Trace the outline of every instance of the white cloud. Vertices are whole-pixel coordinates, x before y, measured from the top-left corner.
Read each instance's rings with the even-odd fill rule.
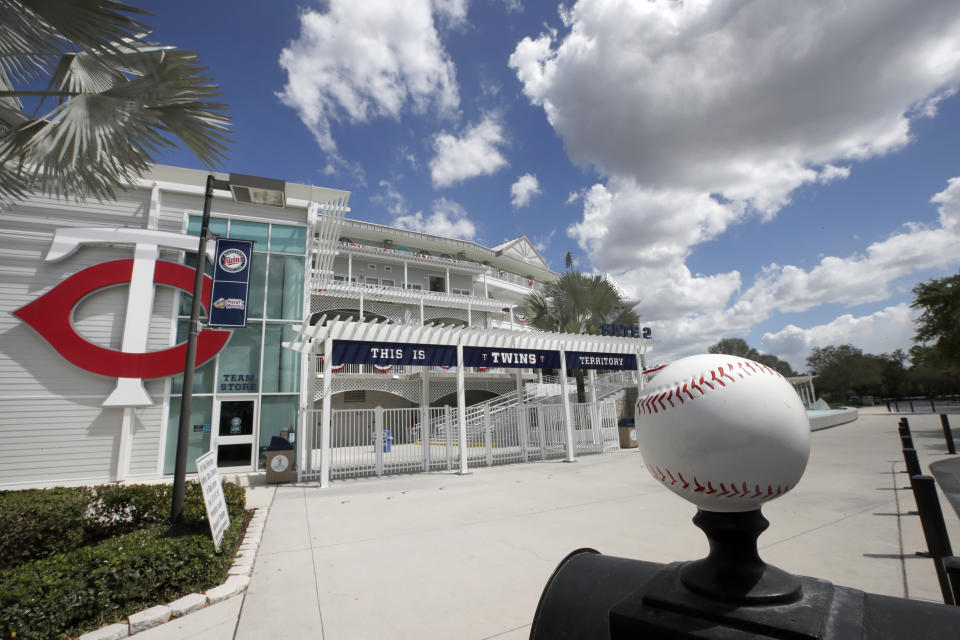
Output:
[[[567,198],[564,204],[571,204],[579,200],[582,196],[581,192],[574,191],[570,191]]]
[[[850,314],[842,315],[828,323],[804,329],[791,324],[780,331],[764,333],[761,342],[764,350],[788,361],[796,371],[806,370],[806,360],[813,348],[830,345],[851,344],[867,353],[879,354],[892,352],[898,348],[907,351],[911,345],[914,332],[913,315],[907,302],[894,306],[890,306],[868,315],[856,317]]]
[[[421,114],[432,108],[445,115],[454,115],[460,104],[454,64],[442,46],[437,23],[458,27],[466,17],[466,2],[462,0],[447,1],[411,0],[400,3],[389,0],[330,0],[326,13],[307,8],[300,12],[300,36],[281,51],[279,64],[287,73],[287,83],[278,96],[285,104],[295,109],[314,136],[322,150],[337,159],[339,155],[332,131],[333,122],[362,123],[375,118],[399,118],[405,108]],[[335,169],[339,162],[333,161],[327,168]]]
[[[435,155],[430,164],[432,182],[435,188],[447,187],[477,176],[492,174],[509,164],[497,148],[507,144],[502,128],[496,117],[488,113],[479,124],[468,127],[459,138],[446,132],[436,135],[433,141]]]
[[[753,282],[741,282],[741,273],[694,274],[686,265],[694,246],[718,239],[733,226],[753,217],[771,220],[800,186],[846,179],[854,162],[898,151],[910,141],[911,118],[933,116],[938,102],[955,91],[960,80],[960,5],[950,0],[932,2],[921,9],[896,1],[854,0],[849,2],[761,3],[743,1],[634,2],[630,0],[581,0],[561,13],[564,32],[551,31],[519,41],[509,61],[530,103],[542,108],[573,161],[596,168],[605,179],[583,192],[583,218],[567,229],[598,271],[611,271],[642,303],[639,309],[658,330],[658,351],[681,355],[703,349],[725,335],[744,335],[773,312],[810,309],[827,302],[854,304],[886,300],[894,281],[924,268],[956,265],[960,215],[960,179],[932,200],[940,206],[940,225],[909,224],[852,256],[824,256],[813,269],[771,263]]]
[[[519,177],[512,185],[510,190],[511,194],[511,202],[514,208],[520,208],[528,205],[533,197],[542,193],[540,187],[539,181],[535,175],[528,173]]]
[[[476,226],[470,220],[466,211],[459,203],[445,198],[441,198],[434,202],[433,211],[428,217],[419,211],[414,214],[395,217],[392,224],[399,227],[440,236],[473,240],[476,234]]]
[[[532,239],[533,246],[540,254],[544,254],[549,246],[556,232],[556,229],[552,229],[546,236],[534,236]]]
[[[870,158],[900,148],[909,142],[910,116],[916,106],[951,92],[960,78],[960,6],[951,0],[925,5],[923,11],[903,2],[866,0],[846,2],[762,3],[740,1],[635,2],[631,0],[581,0],[567,14],[570,30],[561,38],[549,33],[520,41],[509,60],[531,104],[540,105],[574,161],[591,164],[608,176],[631,177],[644,188],[719,194],[770,216],[787,203],[794,188],[837,171],[825,168],[838,160]]]
[[[371,201],[384,206],[390,214],[396,217],[405,215],[408,211],[405,197],[398,191],[394,187],[389,181],[384,180],[380,180],[379,185],[384,191],[369,198]]]

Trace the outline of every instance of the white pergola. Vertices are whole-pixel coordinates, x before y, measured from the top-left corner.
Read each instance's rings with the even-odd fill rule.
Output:
[[[567,438],[566,461],[574,461],[574,440],[567,377],[566,352],[587,352],[597,354],[620,354],[636,356],[638,387],[642,388],[645,355],[654,341],[649,339],[531,331],[521,332],[504,329],[486,329],[449,325],[408,325],[377,321],[361,322],[322,317],[316,324],[296,326],[298,337],[284,346],[301,352],[323,355],[322,430],[321,444],[321,488],[329,485],[332,374],[334,341],[373,342],[386,345],[423,345],[456,347],[457,397],[457,419],[459,438],[459,473],[467,473],[465,386],[464,375],[464,347],[480,347],[552,351],[559,352],[561,393],[564,425]],[[300,437],[300,460],[312,453],[304,450],[306,438]]]

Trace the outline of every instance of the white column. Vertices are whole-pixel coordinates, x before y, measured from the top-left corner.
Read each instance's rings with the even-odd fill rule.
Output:
[[[322,385],[321,427],[320,446],[321,454],[320,485],[322,489],[329,486],[330,475],[331,453],[330,443],[331,439],[331,408],[332,386],[332,348],[333,338],[328,336],[324,341],[323,352],[324,356]],[[305,450],[305,456],[313,456],[312,450]]]
[[[590,387],[590,414],[591,428],[593,435],[595,444],[600,445],[602,450],[603,440],[601,430],[599,415],[599,408],[597,403],[596,382],[596,369],[588,369],[588,376]]]
[[[510,319],[510,324],[511,330],[515,330],[514,323],[514,306],[510,306],[512,307],[509,307]]]
[[[408,287],[408,263],[404,260],[403,267],[404,289],[406,290]]]
[[[119,441],[118,445],[115,478],[116,483],[124,481],[129,469],[129,461],[133,428],[133,422],[135,418],[135,408],[131,407],[125,407],[123,411]]]
[[[484,296],[484,297],[489,299],[487,280],[487,273],[485,269],[483,273]]]
[[[459,341],[456,347],[457,359],[457,397],[459,464],[459,474],[468,474],[466,438],[465,386],[464,373],[464,367],[463,346]]]
[[[352,253],[348,253],[347,258],[348,256],[348,265],[347,284],[349,285],[353,283],[352,276]]]
[[[517,368],[515,371],[515,375],[517,399],[517,419],[520,442],[521,453],[523,462],[528,462],[528,431],[526,409],[524,401],[524,387],[522,377],[521,369]]]
[[[421,388],[420,411],[421,439],[423,447],[423,470],[428,473],[430,469],[431,446],[430,437],[429,385],[430,387],[429,374],[429,367],[421,366]]]
[[[383,465],[384,444],[385,446],[383,420],[383,406],[376,406],[374,410],[375,428],[375,471],[377,476],[382,476],[384,468]]]
[[[420,325],[423,326],[424,324],[424,296],[421,292],[420,298],[420,302],[419,306],[420,310]]]
[[[365,287],[361,287],[360,291],[359,306],[359,316],[358,320],[363,323],[364,319],[364,299]]]
[[[472,314],[471,303],[468,302],[467,313],[467,321],[468,327],[472,327]]]
[[[448,295],[451,291],[450,282],[450,271],[448,266],[446,269],[446,292]]]
[[[565,358],[565,350],[561,348],[559,352],[561,369],[560,373],[561,393],[564,423],[567,441],[567,453],[566,462],[575,462],[575,445],[573,433],[573,424],[569,402],[569,398],[567,376],[567,370]]]
[[[645,354],[638,353],[637,358],[637,384],[638,394],[642,393],[645,384],[644,381],[643,371],[645,370],[646,366],[645,358]]]

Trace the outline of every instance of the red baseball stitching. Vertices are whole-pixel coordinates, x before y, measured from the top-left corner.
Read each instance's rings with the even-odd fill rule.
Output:
[[[773,375],[783,378],[780,373],[761,363],[746,361],[722,364],[717,368],[698,376],[694,376],[688,381],[680,382],[666,391],[660,393],[655,392],[641,397],[637,403],[638,412],[644,414],[656,414],[678,406],[673,400],[678,400],[681,405],[685,403],[687,399],[692,400],[706,395],[707,391],[722,388],[741,379],[757,374],[768,375]],[[700,396],[694,395],[693,390],[699,392]],[[684,394],[689,397],[684,399]]]
[[[647,469],[654,478],[665,485],[674,486],[681,482],[680,488],[695,493],[702,493],[718,497],[759,499],[765,501],[784,494],[793,488],[789,485],[776,485],[775,490],[773,485],[767,485],[766,491],[758,484],[754,484],[752,490],[746,481],[728,483],[720,482],[718,486],[714,486],[712,480],[708,480],[703,485],[697,476],[693,476],[691,482],[687,481],[681,472],[674,472],[666,468],[661,468],[655,465],[648,465]]]

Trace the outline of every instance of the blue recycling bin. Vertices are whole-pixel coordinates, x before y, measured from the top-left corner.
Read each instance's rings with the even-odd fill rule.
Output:
[[[383,452],[387,453],[391,452],[392,444],[392,434],[390,429],[385,429],[383,432]]]

